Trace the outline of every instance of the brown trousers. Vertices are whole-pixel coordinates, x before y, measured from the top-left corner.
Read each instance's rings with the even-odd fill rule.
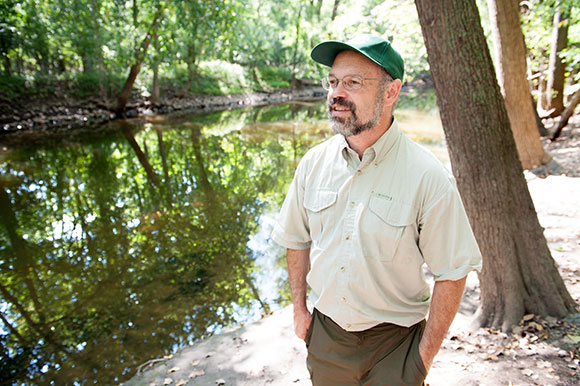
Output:
[[[384,323],[367,330],[356,332],[350,332],[343,329],[328,317],[314,309],[313,318],[305,339],[308,351],[307,364],[313,386],[422,386],[427,373],[420,357],[418,347],[425,325],[425,320],[408,328],[388,323]]]

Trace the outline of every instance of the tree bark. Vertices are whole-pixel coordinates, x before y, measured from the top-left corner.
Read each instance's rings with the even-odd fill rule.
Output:
[[[294,89],[294,85],[293,81],[295,80],[297,61],[298,63],[298,54],[300,39],[301,16],[303,9],[303,4],[301,3],[296,20],[295,31],[295,39],[293,55],[292,63],[291,76],[291,89]]]
[[[509,331],[527,313],[562,317],[576,310],[576,305],[568,292],[552,258],[524,178],[508,116],[480,22],[478,11],[474,0],[415,0],[426,46],[437,98],[453,170],[475,235],[484,257],[482,270],[480,274],[481,303],[476,314],[476,322],[480,325]]]
[[[334,3],[331,19],[331,21],[334,21],[338,13],[338,9],[340,2],[340,0],[335,0]]]
[[[569,18],[569,13],[561,1],[557,2],[555,11],[549,64],[546,95],[548,102],[547,110],[550,111],[548,117],[555,117],[561,114],[564,109],[564,103],[563,99],[564,93],[565,71],[565,64],[560,57],[560,52],[567,47]]]
[[[159,62],[154,62],[152,68],[153,66],[153,77],[152,92],[151,96],[150,101],[152,105],[157,105],[159,102],[159,97],[160,93],[159,86]]]
[[[490,0],[488,2],[495,52],[497,76],[506,107],[521,163],[524,169],[530,169],[545,164],[551,160],[551,156],[545,151],[541,143],[534,111],[532,104],[530,104],[531,94],[527,77],[526,50],[523,34],[521,30],[519,15],[519,4],[511,0]]]
[[[556,140],[560,135],[564,127],[566,126],[576,107],[580,102],[580,90],[577,90],[574,95],[569,106],[565,109],[561,115],[560,120],[553,135],[552,134],[551,141]]]
[[[141,66],[146,55],[147,50],[153,39],[156,36],[160,21],[163,14],[163,10],[161,7],[155,15],[147,34],[138,48],[136,48],[134,62],[130,69],[128,78],[124,85],[124,86],[117,99],[117,105],[115,110],[118,114],[122,114],[130,97],[131,92],[136,79],[140,71]]]
[[[197,70],[196,59],[196,52],[194,43],[190,42],[188,45],[187,68],[188,68],[188,78],[186,83],[181,90],[176,93],[176,96],[181,98],[189,91]]]
[[[538,130],[540,137],[545,137],[550,135],[549,131],[546,128],[541,119],[535,106],[536,105],[532,97],[531,100],[532,109],[534,112],[535,119]]]

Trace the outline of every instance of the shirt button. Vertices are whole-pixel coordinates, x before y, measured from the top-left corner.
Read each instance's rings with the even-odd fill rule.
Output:
[[[350,204],[351,207],[354,207],[355,206],[355,202],[353,200]]]
[[[346,297],[342,297],[341,299],[343,303],[346,303]]]
[[[357,172],[357,175],[361,175],[362,174],[362,170],[357,170],[356,174]]]
[[[351,326],[350,322],[349,324],[348,322],[346,325],[347,328],[350,328]]]
[[[345,240],[348,240],[346,241],[350,240],[350,235],[347,235],[345,238]]]
[[[343,266],[341,266],[340,269],[341,272],[345,272],[345,267]]]

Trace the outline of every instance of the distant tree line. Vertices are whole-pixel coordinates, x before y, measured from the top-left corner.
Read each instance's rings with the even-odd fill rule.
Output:
[[[0,95],[10,98],[25,93],[50,93],[53,82],[58,79],[81,94],[110,99],[117,109],[123,109],[136,85],[156,102],[163,90],[173,90],[178,96],[187,93],[233,93],[250,88],[259,90],[300,85],[300,79],[319,78],[321,69],[308,59],[310,48],[320,40],[330,38],[342,39],[357,33],[376,33],[388,36],[406,59],[407,80],[429,80],[429,67],[416,11],[412,0],[385,1],[375,0],[291,0],[282,2],[269,0],[82,0],[4,0],[0,5]],[[520,3],[519,14],[526,41],[527,75],[542,113],[553,116],[561,113],[577,88],[580,62],[580,27],[570,21],[579,19],[580,9],[573,0],[533,0]],[[479,9],[488,37],[490,32],[486,1],[478,0]]]

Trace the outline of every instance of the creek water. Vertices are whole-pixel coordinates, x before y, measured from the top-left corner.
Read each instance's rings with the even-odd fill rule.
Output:
[[[133,375],[141,363],[167,355],[203,337],[242,323],[248,323],[290,302],[283,251],[268,238],[277,213],[301,156],[312,146],[331,136],[326,120],[325,103],[311,102],[227,111],[208,115],[150,116],[145,119],[112,123],[89,133],[54,136],[51,140],[0,145],[0,377],[4,384],[52,384],[56,385],[117,384]],[[401,106],[396,114],[401,130],[430,149],[447,165],[448,159],[438,112]]]

